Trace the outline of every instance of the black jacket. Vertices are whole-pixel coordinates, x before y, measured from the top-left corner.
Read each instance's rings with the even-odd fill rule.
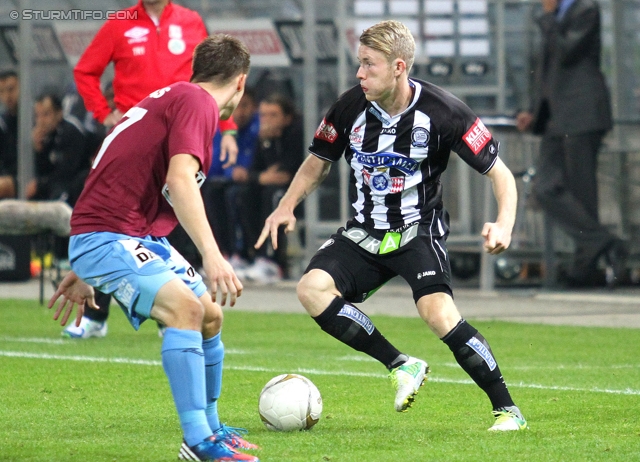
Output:
[[[600,69],[601,39],[600,14],[599,6],[595,0],[576,0],[567,11],[559,22],[553,13],[544,14],[537,20],[542,32],[542,49],[535,75],[536,94],[533,103],[534,122],[533,131],[539,134],[560,135],[609,130],[612,126],[610,99],[603,74]]]

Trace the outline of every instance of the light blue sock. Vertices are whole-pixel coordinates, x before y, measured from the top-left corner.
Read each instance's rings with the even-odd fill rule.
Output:
[[[198,331],[167,328],[163,338],[162,349],[162,363],[169,382],[186,443],[190,446],[198,444],[208,437],[212,435],[205,412],[206,407],[204,353],[202,347],[202,334]]]
[[[213,432],[219,429],[221,426],[218,414],[217,403],[221,391],[222,381],[222,375],[224,352],[224,345],[221,339],[221,333],[211,338],[203,341],[202,346],[204,354],[206,385],[206,414],[209,425]]]

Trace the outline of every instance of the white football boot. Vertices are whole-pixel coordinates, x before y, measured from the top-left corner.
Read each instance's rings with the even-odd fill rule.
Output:
[[[396,412],[405,412],[412,405],[419,390],[426,380],[426,376],[429,371],[429,367],[425,361],[412,357],[410,357],[405,363],[400,366],[395,368],[390,372],[389,376],[396,390],[395,405]]]
[[[84,339],[92,337],[99,337],[97,338],[105,337],[107,333],[107,321],[101,322],[95,321],[83,316],[80,323],[80,326],[76,327],[75,322],[74,322],[63,330],[62,335],[63,337],[70,338]]]

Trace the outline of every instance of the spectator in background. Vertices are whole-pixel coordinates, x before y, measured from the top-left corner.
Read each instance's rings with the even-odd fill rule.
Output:
[[[258,104],[254,92],[251,88],[246,88],[242,98],[233,114],[238,130],[236,138],[239,150],[235,165],[225,166],[219,158],[221,136],[219,130],[214,138],[214,154],[211,169],[202,188],[202,192],[209,221],[219,246],[224,255],[228,258],[234,269],[241,269],[246,267],[247,249],[252,245],[244,240],[246,232],[243,228],[238,216],[238,210],[242,209],[241,189],[248,179],[249,171],[257,145],[259,130]]]
[[[125,112],[152,92],[176,82],[190,80],[192,55],[196,45],[208,35],[204,23],[198,13],[166,0],[140,0],[138,4],[125,10],[129,12],[125,17],[130,19],[110,19],[105,22],[83,54],[74,69],[74,76],[78,91],[83,99],[87,110],[92,112],[96,119],[108,127],[115,125]],[[223,152],[235,157],[237,148],[234,136],[237,127],[233,121],[221,121],[220,128],[223,134],[222,146]],[[100,80],[110,62],[114,64],[113,92],[116,109],[111,108],[101,90]]]
[[[89,159],[86,150],[86,139],[81,126],[77,119],[64,117],[60,98],[52,93],[44,93],[35,100],[35,125],[32,131],[32,140],[35,157],[35,166],[36,178],[29,182],[26,189],[27,198],[33,200],[61,200],[69,202],[72,206],[74,201],[69,201],[70,193],[70,186],[75,178],[84,170]]]
[[[4,110],[0,116],[0,199],[5,198],[15,198],[17,194],[17,150],[18,128],[18,108],[20,89],[18,75],[14,70],[5,70],[0,72],[0,102],[4,106]]]
[[[304,145],[303,130],[301,120],[291,99],[281,94],[272,94],[259,103],[259,119],[260,123],[259,138],[256,154],[247,178],[247,187],[244,195],[242,212],[244,228],[247,232],[247,243],[256,242],[263,222],[277,206],[303,160]],[[276,251],[268,245],[261,248],[253,255],[254,261],[250,267],[239,273],[239,277],[249,281],[265,283],[275,282],[288,276],[287,245],[285,233],[281,228],[278,237],[278,245]]]
[[[535,197],[549,218],[571,236],[576,244],[572,267],[565,276],[570,285],[592,285],[598,281],[597,267],[599,259],[604,256],[610,271],[606,282],[613,286],[623,269],[626,245],[599,222],[597,176],[598,154],[604,135],[612,126],[609,95],[600,66],[601,43],[600,12],[598,4],[595,0],[542,0],[543,14],[537,21],[543,37],[535,80],[538,85],[531,112],[521,112],[517,118],[517,128],[522,131],[531,129],[533,133],[543,135],[534,186]]]
[[[115,125],[128,110],[154,91],[179,81],[190,81],[192,57],[195,46],[208,35],[203,21],[198,13],[167,0],[139,0],[138,4],[123,11],[128,13],[106,21],[82,55],[74,69],[74,77],[78,92],[82,96],[86,109],[92,112],[95,118],[107,127]],[[75,338],[83,338],[106,335],[109,304],[98,293],[96,297],[101,310],[87,310],[79,327],[72,325],[63,330],[63,335]],[[199,266],[200,256],[183,228],[179,224],[169,237],[169,241],[193,266]],[[237,127],[232,119],[220,121],[219,127],[222,133],[221,151],[225,158],[235,159],[237,152],[235,137]],[[112,84],[115,109],[109,105],[106,96],[101,90],[101,78],[110,62],[114,64],[114,78]]]
[[[79,121],[72,117],[64,118],[61,99],[53,93],[45,93],[37,97],[34,105],[35,113],[35,124],[32,130],[32,142],[34,151],[35,171],[36,177],[27,183],[26,196],[28,200],[63,200],[73,207],[82,189],[89,161],[85,135]],[[54,252],[57,259],[64,260],[68,258],[68,238],[56,237]]]

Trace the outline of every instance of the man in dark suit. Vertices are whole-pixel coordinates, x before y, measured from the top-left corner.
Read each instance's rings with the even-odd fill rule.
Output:
[[[625,249],[624,243],[600,224],[598,216],[597,159],[604,135],[612,126],[609,94],[600,67],[601,39],[599,4],[594,0],[542,0],[543,14],[537,21],[542,33],[542,45],[535,76],[536,91],[531,111],[518,114],[517,125],[521,131],[531,129],[533,133],[542,135],[542,139],[534,189],[535,197],[550,219],[570,235],[575,241],[573,264],[566,276],[569,283],[576,285],[589,285],[597,281],[597,263],[603,255],[610,269],[608,283],[613,284],[620,275]]]

